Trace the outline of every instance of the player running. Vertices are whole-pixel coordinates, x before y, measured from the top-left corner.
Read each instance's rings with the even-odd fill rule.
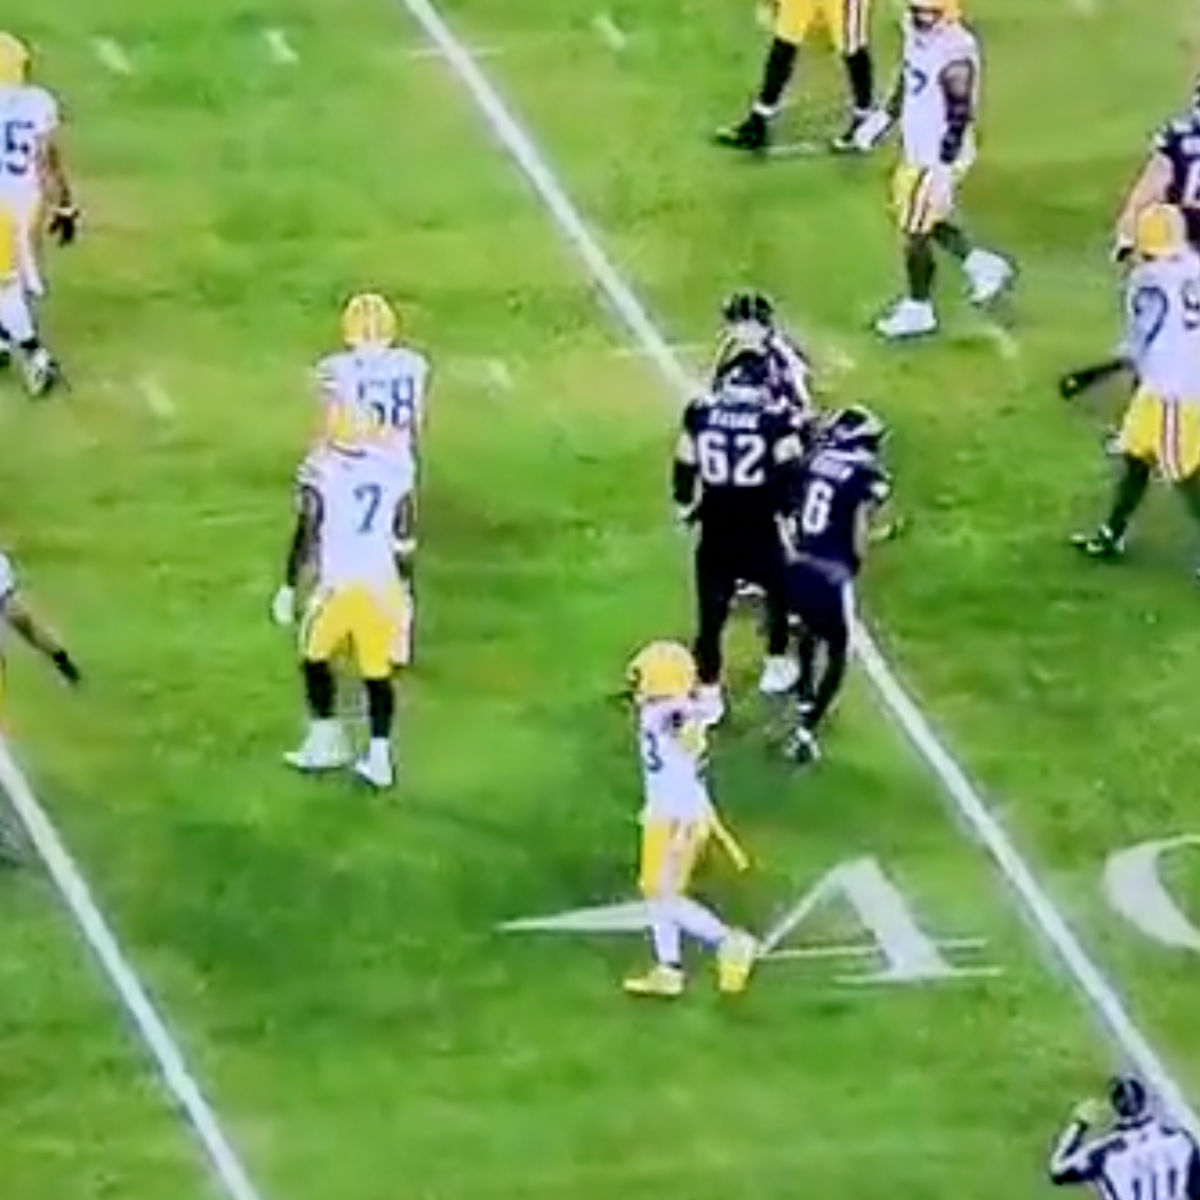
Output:
[[[874,67],[870,44],[870,0],[772,0],[770,5],[773,35],[763,70],[759,92],[747,116],[737,125],[717,132],[717,143],[756,154],[766,150],[770,142],[770,127],[794,72],[801,46],[805,45],[811,32],[823,26],[843,62],[851,100],[849,120],[845,132],[833,140],[833,149],[844,151],[857,149],[853,134],[874,106]]]
[[[1179,207],[1153,205],[1138,212],[1133,229],[1133,265],[1126,283],[1125,301],[1127,329],[1123,352],[1138,385],[1126,411],[1115,447],[1125,462],[1108,517],[1093,534],[1075,534],[1072,543],[1091,558],[1114,559],[1122,554],[1129,522],[1145,497],[1155,467],[1180,492],[1191,515],[1200,523],[1200,257],[1188,244],[1184,217]]]
[[[1187,223],[1189,239],[1193,247],[1200,248],[1200,88],[1198,88],[1186,113],[1167,122],[1156,134],[1151,151],[1129,193],[1118,220],[1115,236],[1114,257],[1120,262],[1133,253],[1135,227],[1138,214],[1152,204],[1164,203],[1180,207]]]
[[[335,715],[335,681],[331,662],[344,648],[350,651],[365,689],[370,738],[367,751],[355,764],[355,774],[376,788],[390,787],[395,779],[390,743],[395,704],[392,676],[408,640],[412,616],[406,584],[416,546],[411,520],[413,473],[378,447],[337,447],[331,449],[301,487],[301,521],[304,534],[298,554],[294,546],[285,568],[285,588],[293,596],[304,562],[315,559],[315,584],[306,610],[301,640],[304,687],[312,722],[301,748],[285,756],[288,763],[305,773],[336,770],[351,758],[344,732]],[[295,613],[276,610],[290,624]]]
[[[53,356],[39,340],[33,308],[46,292],[39,261],[42,218],[49,211],[48,229],[63,245],[75,240],[79,219],[57,137],[60,122],[57,102],[50,92],[29,82],[31,51],[12,34],[0,32],[0,360],[8,360],[15,351],[20,354],[27,390],[36,397],[45,393],[59,380],[61,372]]]
[[[724,713],[721,694],[722,638],[737,586],[744,579],[764,588],[767,625],[767,653],[759,685],[764,695],[786,694],[796,683],[796,664],[786,653],[789,642],[782,550],[776,519],[786,498],[786,474],[798,464],[803,449],[789,407],[772,399],[768,366],[762,354],[745,352],[727,366],[718,388],[687,405],[673,467],[673,496],[681,523],[699,527],[693,567],[698,614],[695,650],[701,688],[715,722]]]
[[[976,157],[975,130],[982,76],[981,50],[973,33],[962,23],[958,0],[912,0],[905,25],[903,69],[888,103],[859,124],[853,137],[863,151],[880,142],[899,118],[903,155],[892,181],[892,204],[903,240],[907,293],[876,322],[876,332],[891,341],[933,334],[939,326],[933,300],[937,247],[961,262],[967,277],[969,300],[981,305],[991,302],[1009,285],[1015,271],[1003,256],[974,246],[957,219],[957,192]]]
[[[1080,1102],[1058,1140],[1049,1162],[1049,1176],[1055,1186],[1083,1185],[1108,1200],[1200,1200],[1200,1148],[1192,1134],[1154,1115],[1145,1086],[1135,1077],[1117,1077],[1110,1086],[1107,1104],[1092,1100]],[[1104,1132],[1092,1134],[1092,1126],[1102,1120],[1112,1121]]]
[[[755,938],[724,923],[713,911],[689,896],[692,876],[705,855],[710,839],[715,837],[739,871],[748,868],[747,857],[719,819],[704,780],[707,712],[696,694],[696,663],[682,644],[658,640],[644,647],[629,664],[628,679],[636,708],[644,793],[638,886],[648,906],[655,963],[648,972],[625,979],[624,988],[631,995],[675,998],[684,992],[681,939],[684,933],[716,951],[719,989],[727,994],[744,991],[753,968],[757,949]]]
[[[788,753],[798,764],[813,761],[821,755],[816,733],[841,688],[850,650],[854,581],[859,574],[870,538],[871,518],[891,493],[890,481],[877,456],[887,432],[878,417],[866,408],[853,406],[831,416],[820,445],[807,459],[797,481],[792,512],[784,523],[787,554],[787,593],[790,610],[798,619],[799,697],[796,728],[788,746]],[[818,672],[818,654],[823,660]]]

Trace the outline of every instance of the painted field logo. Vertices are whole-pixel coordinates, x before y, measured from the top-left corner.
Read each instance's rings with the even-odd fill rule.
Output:
[[[1113,854],[1106,862],[1103,879],[1104,892],[1115,911],[1148,937],[1166,946],[1200,952],[1200,932],[1171,896],[1161,878],[1160,862],[1167,853],[1186,846],[1200,846],[1200,835],[1189,834],[1139,844]]]
[[[999,967],[954,964],[946,957],[982,950],[984,939],[967,937],[934,939],[922,928],[909,902],[874,857],[864,857],[838,864],[826,873],[761,935],[762,957],[767,960],[827,960],[859,967],[854,973],[838,975],[838,982],[850,984],[908,984],[997,975]],[[642,934],[649,928],[648,906],[637,900],[511,921],[501,926],[505,932],[583,935]],[[784,945],[836,907],[852,918],[864,937],[850,942],[815,942],[809,945]]]

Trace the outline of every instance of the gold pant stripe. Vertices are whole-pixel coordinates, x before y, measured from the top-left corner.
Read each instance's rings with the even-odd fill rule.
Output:
[[[931,214],[930,175],[929,170],[921,170],[914,180],[908,200],[907,208],[903,218],[905,230],[911,232],[924,232]]]

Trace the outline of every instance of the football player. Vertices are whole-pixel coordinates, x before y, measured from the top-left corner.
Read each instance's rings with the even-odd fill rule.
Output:
[[[800,623],[797,643],[800,666],[798,720],[788,751],[797,763],[806,763],[820,757],[817,731],[841,688],[849,656],[853,608],[853,586],[869,545],[872,516],[890,496],[890,481],[877,456],[887,431],[877,416],[865,407],[853,406],[832,415],[826,423],[821,443],[807,459],[797,479],[790,513],[784,522],[789,607]],[[818,652],[824,660],[818,673]]]
[[[1146,494],[1155,467],[1180,492],[1191,515],[1200,523],[1200,256],[1189,246],[1184,215],[1178,207],[1155,204],[1139,211],[1133,226],[1132,266],[1126,282],[1126,332],[1124,353],[1138,385],[1125,414],[1116,445],[1125,465],[1107,518],[1094,533],[1075,535],[1071,542],[1090,557],[1113,560],[1123,552],[1127,527]]]
[[[25,44],[9,33],[0,32],[0,305],[0,360],[19,352],[29,393],[36,396],[46,393],[61,377],[57,362],[38,338],[33,308],[45,292],[38,253],[43,215],[49,211],[49,230],[63,245],[75,240],[79,219],[58,138],[59,116],[57,100],[46,89],[29,83],[31,56]]]
[[[376,788],[387,788],[395,781],[390,741],[395,705],[392,677],[410,637],[411,610],[406,585],[416,547],[411,520],[412,469],[406,472],[379,446],[352,447],[341,443],[332,447],[302,482],[300,497],[302,540],[291,548],[285,568],[285,594],[292,598],[306,562],[315,558],[315,583],[307,606],[302,635],[302,673],[311,720],[308,734],[300,748],[286,756],[286,762],[304,772],[330,771],[346,765],[350,756],[344,733],[335,716],[335,681],[331,662],[342,649],[349,649],[365,687],[370,737],[367,752],[355,763],[355,774]],[[295,611],[285,611],[277,596],[275,619],[291,624]]]
[[[975,158],[975,121],[981,82],[981,55],[975,36],[961,23],[958,0],[912,0],[905,23],[903,68],[888,104],[859,124],[854,136],[862,150],[878,143],[899,119],[903,153],[892,182],[892,203],[903,240],[908,293],[875,323],[878,334],[891,341],[934,333],[939,326],[932,298],[936,270],[935,249],[944,250],[961,263],[968,279],[968,295],[973,304],[987,304],[1000,294],[1013,278],[1013,267],[1003,256],[974,246],[956,218],[956,193]]]
[[[681,938],[686,934],[716,951],[719,989],[727,994],[744,991],[755,962],[757,947],[754,937],[730,926],[689,894],[693,874],[714,837],[741,871],[748,867],[747,857],[719,819],[705,783],[706,715],[696,695],[696,664],[684,645],[659,640],[644,647],[629,664],[628,677],[636,709],[644,795],[642,811],[639,886],[649,911],[654,964],[648,972],[626,979],[625,990],[632,995],[674,998],[684,991]]]
[[[1114,257],[1120,262],[1132,254],[1134,230],[1138,213],[1151,204],[1164,203],[1178,206],[1184,214],[1192,246],[1200,248],[1200,88],[1198,88],[1188,112],[1167,122],[1156,134],[1151,151],[1129,193],[1118,220],[1115,236]]]
[[[874,70],[870,44],[870,0],[772,0],[772,38],[764,67],[759,92],[747,116],[737,125],[717,132],[717,143],[751,152],[762,152],[769,146],[771,121],[778,111],[785,91],[792,77],[800,50],[813,30],[823,26],[844,63],[851,100],[849,123],[844,133],[834,140],[833,147],[839,150],[858,149],[853,133],[874,105]]]
[[[765,695],[783,695],[796,684],[796,665],[786,652],[789,644],[788,617],[784,594],[783,559],[776,518],[787,495],[783,476],[801,460],[802,445],[789,408],[771,397],[768,363],[762,354],[746,350],[724,370],[719,387],[686,406],[673,466],[673,496],[680,523],[699,528],[693,565],[698,613],[695,651],[701,687],[715,722],[724,714],[721,693],[722,637],[739,581],[759,583],[766,593],[767,652],[759,687]]]

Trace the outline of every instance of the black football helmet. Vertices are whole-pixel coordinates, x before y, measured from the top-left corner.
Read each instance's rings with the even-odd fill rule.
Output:
[[[765,354],[753,347],[736,351],[722,365],[715,380],[718,397],[726,397],[743,402],[750,399],[767,400],[771,394],[771,370],[769,360]]]
[[[761,292],[747,290],[733,293],[724,302],[721,310],[723,319],[729,323],[755,322],[767,327],[773,327],[775,318],[775,306],[771,299]]]
[[[1119,1123],[1130,1124],[1138,1123],[1150,1115],[1150,1097],[1144,1084],[1135,1076],[1118,1076],[1111,1080],[1109,1088],[1109,1102]]]
[[[825,422],[824,439],[828,444],[842,450],[858,450],[876,453],[881,449],[887,437],[887,427],[873,411],[861,405],[853,405],[834,412]]]

